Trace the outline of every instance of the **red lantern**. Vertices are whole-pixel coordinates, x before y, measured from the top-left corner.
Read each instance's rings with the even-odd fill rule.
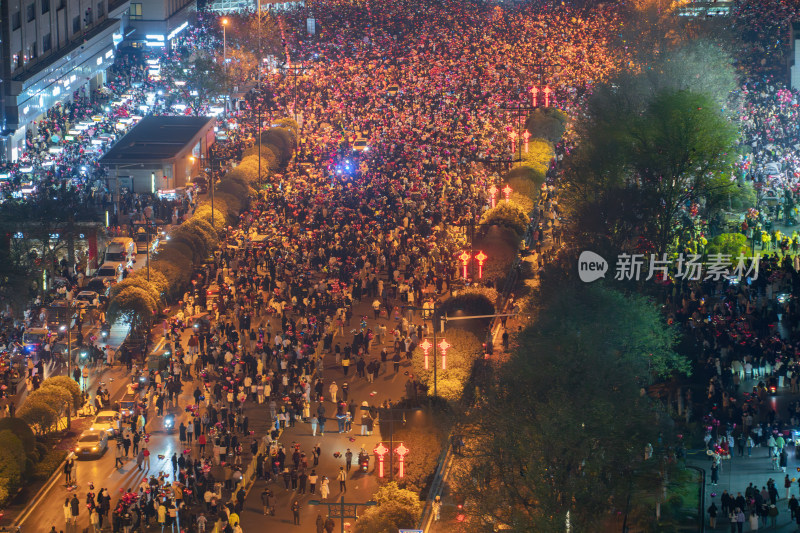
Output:
[[[379,477],[384,477],[384,457],[390,450],[384,446],[382,442],[373,450],[378,459],[379,473]]]
[[[399,468],[398,477],[403,479],[404,475],[404,457],[411,451],[407,449],[402,442],[395,450],[399,458]]]
[[[423,349],[424,357],[424,366],[425,370],[429,370],[429,360],[428,353],[430,349],[433,345],[429,342],[427,338],[418,346]]]

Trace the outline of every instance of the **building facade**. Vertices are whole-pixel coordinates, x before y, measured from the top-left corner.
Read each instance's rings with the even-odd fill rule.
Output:
[[[2,33],[1,67],[4,122],[0,159],[16,160],[24,150],[25,132],[51,107],[72,97],[73,93],[82,87],[93,90],[104,83],[106,70],[114,61],[115,45],[122,41],[130,0],[1,0],[0,5],[0,33]]]
[[[129,21],[132,31],[126,35],[126,42],[136,47],[157,48],[171,47],[177,37],[196,21],[197,0],[131,0]]]

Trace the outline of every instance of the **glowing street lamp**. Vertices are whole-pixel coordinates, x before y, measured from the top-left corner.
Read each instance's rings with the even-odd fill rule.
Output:
[[[463,278],[466,279],[467,277],[467,266],[471,257],[471,255],[466,251],[464,251],[458,258],[462,261],[463,267]]]
[[[506,202],[510,202],[510,195],[513,191],[510,185],[506,184],[506,186],[501,190],[504,194]]]
[[[399,465],[398,478],[404,478],[404,457],[408,454],[410,450],[401,442],[397,448],[395,448],[395,452],[399,458]]]
[[[480,252],[475,256],[475,258],[478,262],[479,268],[479,279],[482,279],[482,270],[484,262],[488,257],[482,251],[478,251]]]
[[[495,206],[495,199],[498,192],[499,192],[497,188],[493,183],[488,190],[491,200],[491,207],[494,208]]]
[[[516,140],[518,136],[518,134],[512,129],[508,134],[509,139],[511,143],[511,149],[512,153],[516,152]]]
[[[530,132],[526,129],[523,133],[524,143],[525,153],[528,153],[529,145],[529,140],[531,136]]]
[[[549,101],[550,95],[553,91],[553,90],[548,87],[543,88],[543,92],[545,96],[545,107],[549,107],[550,99]]]
[[[373,451],[378,458],[379,477],[384,477],[384,457],[390,450],[381,442]]]
[[[438,345],[441,352],[442,370],[446,370],[446,352],[451,346],[444,338]]]
[[[424,366],[425,370],[429,370],[429,360],[428,353],[430,349],[433,345],[429,342],[427,338],[418,346],[423,349],[424,355]]]
[[[537,96],[539,92],[540,92],[538,88],[534,86],[528,91],[531,93],[532,97],[532,106],[535,107],[537,106]]]

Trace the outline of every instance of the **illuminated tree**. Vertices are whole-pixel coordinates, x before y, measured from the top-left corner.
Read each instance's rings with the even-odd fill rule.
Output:
[[[422,504],[415,492],[399,488],[398,484],[393,481],[379,488],[374,497],[378,505],[374,507],[369,507],[359,516],[355,529],[356,533],[395,533],[400,529],[415,528],[422,512]]]

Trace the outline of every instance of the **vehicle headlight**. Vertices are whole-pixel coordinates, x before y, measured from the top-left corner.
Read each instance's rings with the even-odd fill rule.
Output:
[[[95,446],[90,449],[93,451],[97,451],[97,447]]]
[[[76,447],[75,450],[76,452],[80,452],[81,450],[81,448],[80,447]]]

